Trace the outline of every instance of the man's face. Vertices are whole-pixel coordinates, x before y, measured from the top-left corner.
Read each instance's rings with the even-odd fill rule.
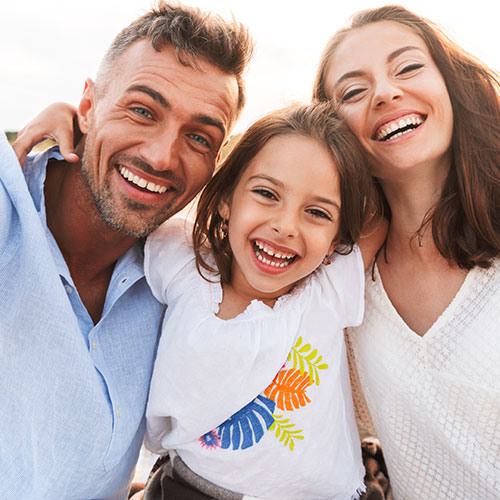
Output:
[[[86,136],[82,170],[101,217],[112,227],[134,237],[145,236],[186,205],[208,181],[213,173],[218,154],[236,114],[238,94],[236,77],[224,73],[204,60],[197,60],[198,69],[180,64],[171,46],[166,46],[159,52],[155,51],[148,40],[142,40],[130,46],[115,62],[105,86],[101,92],[90,81],[79,108],[79,120],[82,131]]]

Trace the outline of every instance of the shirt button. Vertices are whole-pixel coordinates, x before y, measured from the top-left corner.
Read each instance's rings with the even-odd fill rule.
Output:
[[[117,407],[115,411],[116,417],[119,418],[120,416],[120,409]]]
[[[73,291],[73,287],[67,284],[66,283],[65,287],[64,287],[67,293],[67,294],[71,294]]]
[[[94,340],[91,342],[91,346],[93,350],[97,350],[97,344]]]

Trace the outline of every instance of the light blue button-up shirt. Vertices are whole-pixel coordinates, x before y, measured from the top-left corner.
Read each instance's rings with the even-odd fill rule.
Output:
[[[79,296],[62,255],[46,224],[43,186],[48,158],[62,159],[57,150],[49,150],[28,160],[23,173],[4,135],[0,133],[0,483],[1,498],[17,500],[125,499],[142,440],[144,429],[144,412],[163,311],[163,307],[153,297],[144,279],[142,246],[138,244],[121,257],[116,264],[109,286],[101,320],[94,325]]]

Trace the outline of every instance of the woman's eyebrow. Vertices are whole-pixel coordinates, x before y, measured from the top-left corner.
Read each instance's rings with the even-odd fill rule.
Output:
[[[355,78],[363,76],[366,74],[364,71],[358,70],[354,70],[344,74],[338,79],[333,87],[333,91],[344,81],[351,78]],[[409,45],[407,46],[401,47],[397,49],[390,53],[387,57],[387,62],[389,63],[393,61],[397,57],[401,54],[407,51],[414,50],[421,50],[421,48],[414,46]]]
[[[419,50],[421,51],[422,49],[416,46],[412,46],[408,45],[410,46],[405,46],[398,49],[397,49],[389,54],[387,58],[387,62],[391,62],[397,57],[401,54],[407,51],[414,50]]]

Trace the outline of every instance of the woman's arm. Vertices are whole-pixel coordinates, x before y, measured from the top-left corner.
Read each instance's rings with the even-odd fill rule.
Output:
[[[27,155],[35,145],[45,139],[52,139],[59,145],[60,151],[65,160],[69,162],[77,162],[79,159],[74,150],[74,143],[78,141],[81,135],[76,118],[77,114],[76,109],[73,105],[66,103],[59,102],[50,105],[39,114],[20,131],[15,142],[12,144],[21,165],[24,164]]]

